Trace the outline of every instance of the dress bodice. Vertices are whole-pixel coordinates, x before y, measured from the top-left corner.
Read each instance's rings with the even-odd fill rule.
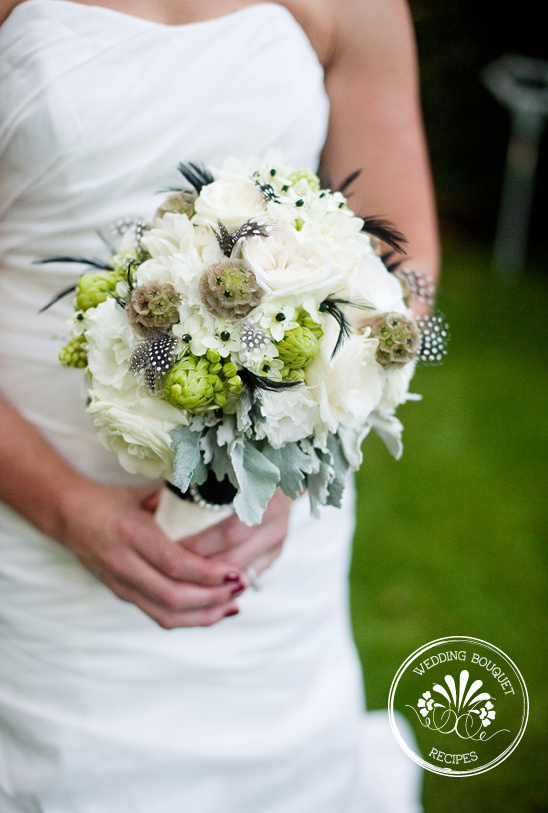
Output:
[[[291,14],[277,3],[259,3],[222,17],[180,26],[163,25],[102,7],[84,5],[66,0],[27,0],[16,7],[0,29],[0,171],[0,378],[2,388],[42,430],[57,429],[66,435],[77,411],[84,413],[81,392],[73,402],[69,393],[82,376],[60,367],[56,356],[68,332],[66,322],[71,310],[70,298],[39,316],[38,311],[49,299],[77,278],[80,269],[61,264],[35,265],[36,260],[58,255],[109,256],[101,238],[119,218],[149,217],[159,202],[158,192],[178,184],[177,163],[182,160],[220,166],[229,155],[247,159],[274,150],[287,164],[316,168],[325,136],[328,111],[322,69],[306,35]],[[38,369],[21,371],[19,360],[40,365]]]

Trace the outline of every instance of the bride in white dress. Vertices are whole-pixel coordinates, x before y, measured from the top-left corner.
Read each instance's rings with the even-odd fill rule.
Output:
[[[320,161],[335,183],[361,168],[351,205],[359,212],[388,216],[408,237],[412,262],[433,278],[437,261],[435,220],[417,94],[416,64],[408,12],[402,0],[298,0],[260,3],[219,0],[114,0],[97,5],[69,0],[0,2],[0,376],[3,398],[0,404],[0,807],[1,813],[288,813],[410,812],[418,809],[415,768],[392,739],[385,720],[363,714],[361,677],[348,620],[347,575],[354,514],[351,493],[341,510],[325,509],[320,520],[310,519],[304,498],[292,505],[276,495],[261,526],[249,530],[234,518],[193,539],[171,544],[153,523],[151,487],[121,471],[115,457],[100,448],[84,411],[85,381],[60,366],[56,356],[66,336],[70,301],[37,315],[40,308],[74,279],[74,271],[62,265],[38,266],[35,259],[62,254],[100,255],[99,235],[120,218],[147,216],[157,206],[156,192],[177,183],[176,164],[182,160],[219,166],[228,154],[244,158],[276,149],[288,164],[315,169]],[[248,567],[260,574],[260,590],[249,590]]]

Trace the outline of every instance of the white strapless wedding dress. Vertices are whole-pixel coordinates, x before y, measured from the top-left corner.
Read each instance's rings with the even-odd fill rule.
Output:
[[[416,768],[393,740],[385,715],[364,715],[361,675],[348,623],[347,576],[354,511],[350,493],[342,510],[324,509],[320,521],[309,518],[306,501],[294,505],[290,532],[283,554],[261,578],[262,590],[242,595],[240,615],[207,629],[162,630],[136,608],[117,599],[64,548],[46,538],[3,505],[0,514],[0,812],[5,813],[351,813],[374,811],[410,813],[419,809]],[[179,182],[176,166],[180,160],[220,165],[227,155],[259,156],[274,148],[288,164],[316,168],[329,114],[321,67],[301,28],[283,7],[266,2],[212,21],[172,27],[65,0],[28,0],[17,7],[0,30],[0,379],[3,392],[77,469],[104,482],[135,482],[97,442],[84,410],[85,386],[79,371],[62,369],[56,357],[66,335],[71,302],[63,302],[39,316],[38,309],[76,277],[71,267],[32,265],[36,259],[61,254],[102,255],[101,233],[120,217],[148,216],[158,203],[157,192]]]

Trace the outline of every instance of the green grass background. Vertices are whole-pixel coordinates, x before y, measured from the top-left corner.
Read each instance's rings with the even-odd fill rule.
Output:
[[[477,247],[446,245],[438,306],[448,318],[452,337],[444,366],[418,369],[413,389],[423,395],[422,402],[405,404],[398,413],[405,426],[403,459],[394,462],[378,439],[370,436],[364,444],[364,462],[358,476],[358,526],[351,580],[355,636],[364,668],[368,707],[386,708],[390,684],[400,664],[418,647],[437,638],[456,634],[477,637],[498,646],[517,664],[527,684],[530,702],[530,720],[520,745],[502,764],[479,776],[452,778],[425,772],[423,800],[426,813],[481,812],[539,813],[548,810],[547,593],[546,529],[547,525],[546,474],[548,379],[548,269],[540,263],[515,280],[501,280],[491,270],[487,251]]]

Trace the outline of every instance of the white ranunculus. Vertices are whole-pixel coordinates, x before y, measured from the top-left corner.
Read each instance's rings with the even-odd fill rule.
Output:
[[[385,372],[375,360],[375,354],[378,342],[362,335],[354,335],[348,340],[332,362],[317,357],[307,369],[307,381],[312,395],[319,405],[321,419],[330,432],[336,432],[339,425],[354,428],[366,425],[368,417],[377,406],[381,398],[383,391]]]
[[[129,359],[131,355],[134,338],[134,333],[128,322],[127,313],[117,302],[114,298],[109,298],[96,307],[87,311],[85,316],[86,324],[86,339],[88,347],[88,368],[93,378],[101,384],[113,387],[119,390],[127,390],[134,385],[135,378],[129,371]]]
[[[169,432],[177,426],[186,422],[185,415],[162,399],[152,396],[141,386],[136,383],[132,389],[122,393],[118,390],[93,382],[89,393],[90,399],[88,411],[97,430],[100,441],[107,449],[117,454],[120,464],[128,472],[154,478],[161,476],[167,477],[172,473],[174,454],[171,448]]]
[[[206,267],[196,250],[192,247],[186,255],[178,254],[170,257],[164,256],[145,261],[137,270],[136,279],[137,285],[168,283],[172,284],[181,297],[180,311],[183,318],[189,310],[200,306],[201,302],[199,283],[201,276]]]
[[[275,233],[265,239],[250,241],[242,247],[243,256],[251,265],[261,287],[268,293],[279,295],[282,291],[285,296],[313,293],[318,302],[335,290],[340,278],[333,268],[332,258],[320,242],[309,240],[301,240],[291,235],[279,235]]]
[[[255,434],[258,439],[266,438],[269,444],[274,448],[281,448],[285,443],[294,442],[313,435],[315,426],[319,418],[318,404],[305,387],[300,386],[293,389],[271,392],[263,392],[261,399],[261,412],[267,420],[263,423],[257,423],[255,427]]]
[[[186,214],[167,212],[160,218],[156,218],[150,230],[144,232],[142,240],[143,245],[152,257],[170,256],[174,254],[186,254],[194,245],[193,227]]]
[[[394,411],[398,406],[411,400],[420,400],[421,396],[413,393],[409,393],[409,385],[415,370],[416,362],[409,362],[408,364],[393,366],[386,371],[386,375],[382,397],[379,403],[378,411],[382,413],[388,413]]]
[[[216,228],[219,219],[230,232],[237,229],[247,221],[256,219],[264,220],[266,212],[266,204],[264,196],[252,180],[248,178],[235,176],[223,178],[203,187],[201,192],[195,203],[195,213],[194,222],[203,225],[211,224]]]

